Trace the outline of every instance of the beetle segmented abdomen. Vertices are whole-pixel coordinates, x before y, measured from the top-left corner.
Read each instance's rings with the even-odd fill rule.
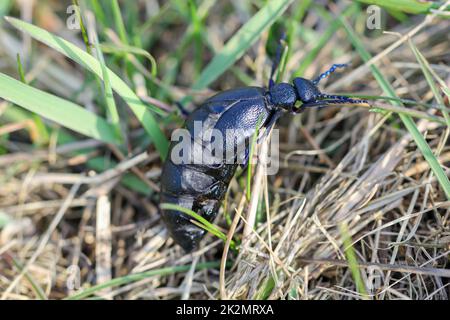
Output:
[[[223,174],[224,169],[220,168],[216,170],[218,172],[211,172],[211,169],[200,165],[193,167],[185,165],[175,165],[170,159],[165,163],[162,174],[163,177],[160,203],[171,203],[189,209],[200,215],[210,222],[216,217],[225,194],[229,181],[229,179],[223,180],[215,179]],[[176,210],[170,210],[162,209],[162,216],[172,238],[187,252],[192,251],[206,234],[205,230],[195,225],[190,221],[195,219],[184,213]],[[236,166],[227,164],[230,180],[236,170]],[[200,169],[208,170],[208,174],[203,173]]]

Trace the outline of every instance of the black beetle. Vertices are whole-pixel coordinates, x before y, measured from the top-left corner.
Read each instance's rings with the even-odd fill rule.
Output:
[[[201,153],[211,147],[212,139],[195,133],[193,128],[196,120],[208,129],[214,128],[224,135],[227,129],[243,129],[242,134],[232,141],[223,140],[224,151],[229,146],[235,150],[235,145],[245,144],[245,148],[234,155],[234,163],[227,160],[198,163],[176,163],[172,158],[172,152],[177,143],[172,142],[169,153],[162,170],[160,202],[175,204],[193,211],[209,221],[213,220],[217,214],[229,184],[238,166],[236,159],[247,162],[249,146],[244,143],[254,135],[257,125],[267,133],[275,123],[284,110],[293,113],[302,112],[305,108],[326,106],[332,104],[350,104],[366,103],[362,100],[356,100],[343,96],[329,95],[321,93],[317,86],[320,80],[325,78],[339,67],[346,67],[342,64],[335,64],[330,69],[313,80],[298,77],[293,80],[293,84],[285,83],[274,84],[273,76],[276,65],[274,63],[268,89],[260,87],[247,87],[228,90],[217,94],[207,100],[187,118],[185,128],[189,131],[191,139],[189,142],[198,147]],[[206,231],[192,223],[193,218],[179,211],[162,209],[162,216],[171,236],[186,252],[190,252],[198,246]],[[301,106],[296,106],[297,102],[301,102]]]

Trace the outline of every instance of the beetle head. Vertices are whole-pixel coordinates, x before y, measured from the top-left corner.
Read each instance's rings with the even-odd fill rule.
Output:
[[[325,94],[321,92],[317,86],[318,80],[311,80],[299,77],[298,77],[293,80],[293,85],[286,83],[279,83],[274,85],[269,89],[269,93],[272,104],[276,107],[281,108],[294,113],[299,113],[310,107],[322,107],[331,105],[348,104],[355,104],[368,103],[364,100],[357,100],[344,96]],[[299,108],[295,108],[296,101],[300,101],[302,104]]]

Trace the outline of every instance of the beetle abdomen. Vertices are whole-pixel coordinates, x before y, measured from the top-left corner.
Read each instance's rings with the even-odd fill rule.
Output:
[[[216,217],[230,181],[236,169],[236,165],[226,165],[230,179],[218,180],[215,177],[223,174],[223,168],[217,170],[215,175],[211,172],[210,168],[203,168],[211,174],[207,175],[200,170],[204,166],[198,165],[195,167],[184,165],[174,165],[169,159],[163,167],[162,177],[161,203],[170,203],[175,204],[193,211],[201,216],[210,222]],[[205,230],[193,224],[190,220],[196,220],[182,212],[175,210],[168,210],[162,209],[162,216],[172,238],[188,253],[198,246],[198,244],[205,235]]]

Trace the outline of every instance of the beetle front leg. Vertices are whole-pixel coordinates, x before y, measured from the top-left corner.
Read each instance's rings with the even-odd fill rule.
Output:
[[[276,122],[280,117],[282,115],[282,111],[281,110],[277,110],[272,114],[264,126],[265,129],[263,133],[258,137],[257,142],[260,143],[269,133],[272,129]]]

